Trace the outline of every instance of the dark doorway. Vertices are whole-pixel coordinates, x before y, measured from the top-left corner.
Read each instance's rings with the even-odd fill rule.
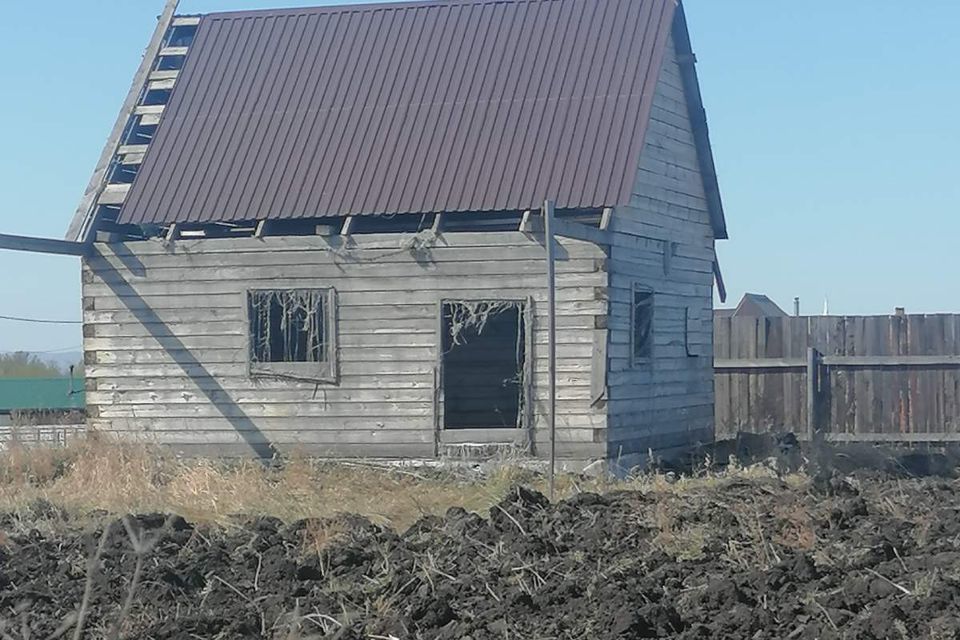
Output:
[[[459,301],[442,303],[442,315],[443,425],[445,429],[489,428],[516,428],[521,426],[525,396],[526,332],[523,303],[510,301]]]

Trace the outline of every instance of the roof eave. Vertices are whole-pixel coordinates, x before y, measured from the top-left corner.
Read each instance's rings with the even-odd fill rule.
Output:
[[[682,77],[700,168],[709,213],[715,239],[728,239],[728,235],[710,139],[705,110],[703,105],[695,63],[697,58],[693,52],[682,2],[679,2],[674,16],[673,27],[673,37]]]

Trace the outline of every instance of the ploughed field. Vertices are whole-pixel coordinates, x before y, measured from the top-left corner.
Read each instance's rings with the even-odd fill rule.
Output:
[[[3,639],[61,637],[106,638],[338,638],[342,639],[675,638],[960,638],[960,485],[956,480],[871,474],[804,476],[741,472],[687,480],[662,477],[626,491],[613,486],[603,494],[584,492],[552,505],[538,492],[515,485],[484,514],[453,507],[442,516],[425,516],[401,533],[352,515],[285,522],[271,517],[235,518],[226,523],[195,525],[179,517],[151,515],[114,519],[104,515],[68,516],[49,503],[38,502],[22,513],[0,519],[0,611]]]

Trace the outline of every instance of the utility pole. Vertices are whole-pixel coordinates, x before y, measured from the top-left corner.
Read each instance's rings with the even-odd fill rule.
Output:
[[[550,444],[549,461],[549,497],[552,502],[555,498],[556,436],[556,323],[555,312],[556,308],[555,297],[555,244],[553,232],[554,204],[551,200],[545,200],[543,210],[546,251],[546,261],[548,320],[548,368],[549,386],[548,419]]]

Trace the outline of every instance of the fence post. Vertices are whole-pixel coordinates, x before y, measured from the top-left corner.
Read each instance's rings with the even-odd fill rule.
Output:
[[[806,373],[807,391],[807,436],[811,442],[820,437],[820,428],[818,424],[820,416],[820,395],[819,386],[821,355],[816,348],[808,347]]]

